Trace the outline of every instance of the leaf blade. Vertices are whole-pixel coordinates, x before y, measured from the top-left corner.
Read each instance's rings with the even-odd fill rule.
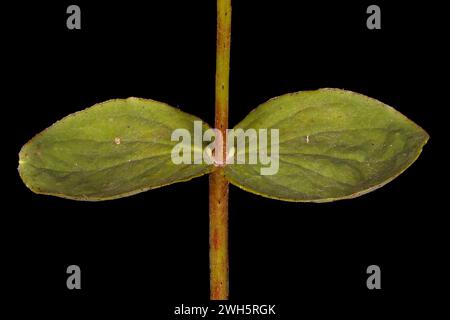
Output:
[[[109,100],[65,117],[40,133],[23,146],[19,154],[19,172],[22,179],[29,189],[36,193],[58,196],[75,200],[96,201],[120,198],[170,184],[189,180],[210,172],[213,168],[207,164],[189,165],[183,164],[175,165],[171,160],[171,150],[179,141],[171,141],[171,135],[174,129],[185,128],[192,134],[194,121],[200,121],[200,119],[158,101],[136,98]],[[203,130],[209,127],[203,124]]]
[[[429,137],[425,131],[400,113],[379,101],[353,92],[337,89],[321,89],[313,91],[307,91],[284,95],[270,100],[257,108],[235,127],[243,129],[279,129],[279,172],[272,176],[260,176],[261,164],[229,165],[224,169],[230,182],[247,191],[267,197],[286,201],[303,202],[326,202],[356,197],[372,191],[391,181],[407,169],[418,157]]]

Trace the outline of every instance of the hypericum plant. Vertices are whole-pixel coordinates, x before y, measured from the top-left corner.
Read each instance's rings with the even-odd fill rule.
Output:
[[[279,169],[276,175],[260,175],[261,164],[174,164],[171,158],[172,149],[179,143],[170,139],[174,129],[184,128],[193,134],[193,122],[200,119],[160,102],[136,98],[109,100],[68,116],[37,135],[21,148],[19,159],[19,173],[24,182],[33,192],[78,200],[91,201],[115,199],[177,182],[185,181],[204,174],[210,174],[210,299],[228,299],[228,182],[248,191],[267,197],[286,201],[303,202],[325,202],[356,197],[374,190],[394,179],[416,160],[429,137],[423,129],[392,108],[374,99],[353,92],[336,89],[321,89],[284,95],[260,105],[235,127],[243,129],[279,129]],[[215,127],[224,134],[228,126],[228,96],[231,11],[231,0],[217,0],[216,114]],[[224,156],[229,156],[222,148]]]

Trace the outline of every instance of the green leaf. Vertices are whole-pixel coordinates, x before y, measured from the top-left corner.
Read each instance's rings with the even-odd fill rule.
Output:
[[[321,89],[314,91],[309,91],[287,94],[270,100],[256,108],[241,122],[234,128],[249,129],[279,129],[279,171],[273,175],[261,175],[260,169],[268,166],[259,162],[255,164],[233,164],[226,167],[225,172],[230,182],[246,190],[263,196],[287,201],[324,202],[356,197],[374,190],[389,182],[399,175],[417,159],[429,137],[425,131],[394,109],[374,99],[353,92],[336,89]],[[269,138],[267,152],[270,157],[271,150]],[[246,144],[246,157],[248,155],[249,140]]]
[[[91,201],[113,199],[127,196],[162,186],[191,179],[211,171],[212,166],[204,164],[174,164],[171,159],[171,150],[180,141],[171,141],[171,135],[174,129],[185,128],[192,134],[195,121],[200,119],[160,102],[136,98],[110,100],[96,105],[85,110],[69,115],[34,137],[20,150],[19,169],[20,175],[25,184],[34,192],[78,200],[87,200]],[[208,125],[203,125],[203,130],[207,129]]]

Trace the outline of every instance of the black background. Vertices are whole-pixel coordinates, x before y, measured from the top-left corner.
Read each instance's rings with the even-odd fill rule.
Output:
[[[12,300],[21,302],[15,313],[30,312],[64,319],[71,315],[115,315],[122,313],[133,320],[139,314],[151,319],[167,319],[176,304],[207,304],[209,297],[208,230],[208,177],[204,177],[118,200],[94,203],[73,201],[33,194],[22,183],[17,172],[17,154],[26,140],[66,115],[110,98],[135,96],[164,101],[213,124],[215,55],[215,1],[123,1],[114,3],[93,1],[61,1],[55,4],[22,2],[4,8],[2,20],[4,96],[3,143],[7,146],[4,191],[2,266],[7,268],[2,288]],[[325,204],[288,203],[263,198],[230,186],[230,301],[237,303],[277,303],[283,320],[301,318],[307,314],[361,318],[433,311],[445,295],[438,292],[446,278],[444,259],[448,252],[440,199],[446,190],[438,184],[445,172],[439,170],[437,150],[444,128],[437,123],[449,102],[438,96],[440,86],[439,75],[444,73],[444,43],[449,39],[444,29],[443,8],[430,2],[418,6],[405,1],[376,2],[382,9],[382,30],[368,30],[366,9],[373,1],[277,1],[235,0],[233,6],[230,106],[230,126],[234,125],[259,104],[272,97],[290,92],[328,87],[344,88],[368,95],[391,105],[427,130],[432,138],[417,162],[398,178],[381,189],[359,198]],[[82,290],[69,291],[66,287],[66,267],[72,264],[80,265],[82,272]],[[372,264],[380,265],[382,274],[382,289],[369,291],[366,286],[366,268]],[[82,30],[66,29],[66,7],[78,3],[82,13]],[[430,297],[434,307],[424,304]]]

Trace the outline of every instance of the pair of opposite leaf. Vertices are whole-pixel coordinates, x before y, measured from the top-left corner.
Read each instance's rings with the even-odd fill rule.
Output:
[[[279,171],[273,175],[260,175],[261,164],[227,164],[223,172],[231,183],[248,191],[267,197],[288,201],[311,202],[323,202],[355,197],[379,188],[399,175],[416,160],[429,137],[424,130],[391,107],[371,98],[353,92],[337,89],[322,89],[284,95],[267,101],[254,110],[234,128],[244,129],[279,129]],[[19,170],[22,181],[34,192],[78,200],[105,200],[123,197],[166,185],[191,179],[215,170],[211,164],[173,164],[170,152],[179,141],[171,141],[171,134],[176,129],[185,128],[193,135],[194,122],[201,119],[159,102],[136,98],[127,98],[107,101],[65,117],[30,140],[20,151]],[[209,127],[204,123],[203,131]]]

